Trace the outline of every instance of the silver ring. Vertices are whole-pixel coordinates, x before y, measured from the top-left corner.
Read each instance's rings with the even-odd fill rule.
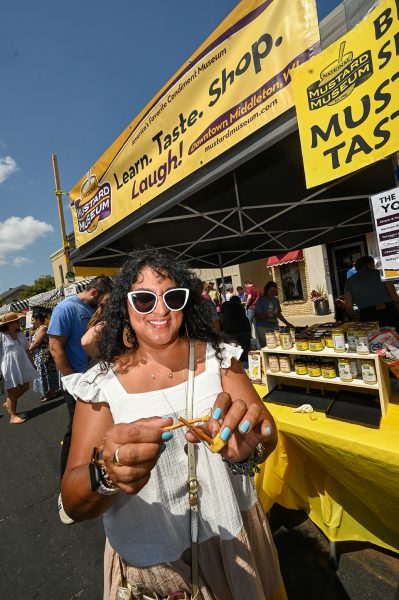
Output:
[[[119,450],[122,446],[123,444],[119,446],[118,446],[115,451],[112,460],[114,464],[120,466],[124,466],[122,462],[120,462],[119,457]]]

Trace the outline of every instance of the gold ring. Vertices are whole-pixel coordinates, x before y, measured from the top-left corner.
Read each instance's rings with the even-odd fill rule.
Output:
[[[115,451],[112,460],[114,464],[120,466],[124,466],[122,462],[120,462],[119,457],[119,450],[123,444],[119,446],[118,446]]]

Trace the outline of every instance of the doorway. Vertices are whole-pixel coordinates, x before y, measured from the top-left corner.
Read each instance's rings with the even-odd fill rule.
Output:
[[[366,254],[366,238],[353,241],[347,243],[343,243],[330,246],[332,269],[332,284],[335,297],[343,295],[345,284],[347,277],[347,272],[352,266],[357,259]]]

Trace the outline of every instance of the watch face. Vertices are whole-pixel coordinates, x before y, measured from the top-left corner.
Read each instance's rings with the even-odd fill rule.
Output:
[[[91,491],[96,491],[98,488],[100,484],[100,474],[99,469],[95,463],[91,462],[89,465],[89,469],[91,486]]]

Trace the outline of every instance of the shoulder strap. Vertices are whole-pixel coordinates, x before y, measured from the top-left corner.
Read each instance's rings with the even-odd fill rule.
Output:
[[[198,490],[198,481],[196,477],[196,469],[195,444],[188,442],[188,493],[190,509],[191,552],[192,556],[191,558],[192,600],[199,599],[199,580],[198,557],[198,527],[199,523]],[[189,343],[189,357],[188,384],[186,404],[187,419],[193,419],[193,414],[194,381],[195,361],[195,355],[194,342],[190,338]]]

